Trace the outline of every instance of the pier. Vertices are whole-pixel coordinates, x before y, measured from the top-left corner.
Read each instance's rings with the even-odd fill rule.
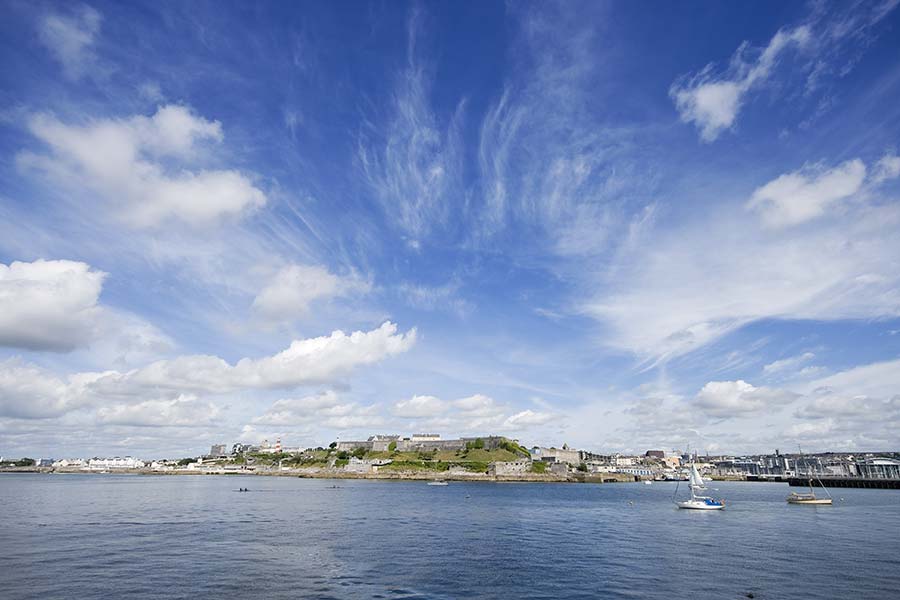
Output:
[[[826,487],[847,488],[899,489],[900,489],[900,479],[894,478],[872,478],[850,477],[821,477],[814,481],[814,487],[820,480],[822,485]],[[789,486],[805,487],[809,485],[809,481],[807,477],[792,477],[787,479]]]

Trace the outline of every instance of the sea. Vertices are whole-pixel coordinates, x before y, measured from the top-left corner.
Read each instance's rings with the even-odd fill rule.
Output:
[[[833,507],[787,505],[787,484],[713,482],[711,493],[728,501],[725,511],[678,510],[672,497],[688,495],[684,483],[629,484],[450,483],[442,487],[407,481],[337,480],[250,476],[154,476],[102,474],[4,474],[0,478],[0,596],[5,599],[338,599],[376,598],[397,599],[501,598],[506,599],[882,599],[900,598],[900,490],[835,489]]]

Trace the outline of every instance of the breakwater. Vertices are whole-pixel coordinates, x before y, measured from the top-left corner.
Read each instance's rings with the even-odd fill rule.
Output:
[[[849,477],[823,477],[818,480],[826,487],[847,488],[895,489],[900,489],[900,479],[869,478]],[[790,486],[801,487],[805,487],[809,485],[809,480],[805,477],[792,477],[787,480]]]

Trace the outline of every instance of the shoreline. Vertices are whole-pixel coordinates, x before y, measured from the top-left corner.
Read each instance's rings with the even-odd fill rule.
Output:
[[[361,480],[407,481],[504,482],[535,483],[631,483],[640,482],[634,476],[614,473],[591,475],[578,474],[564,476],[547,473],[541,474],[536,473],[513,475],[492,475],[485,473],[444,472],[432,471],[419,472],[409,471],[370,473],[357,473],[323,469],[311,470],[296,469],[275,471],[227,470],[222,469],[161,471],[148,469],[120,469],[105,471],[43,467],[15,467],[0,469],[0,475],[5,473],[60,474],[110,475],[119,474],[154,476],[205,476],[212,475],[231,476],[294,477],[304,479]]]

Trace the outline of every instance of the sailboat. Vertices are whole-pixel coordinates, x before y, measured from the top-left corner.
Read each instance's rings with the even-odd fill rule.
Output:
[[[725,501],[706,496],[698,495],[697,492],[706,490],[703,480],[698,471],[694,463],[692,461],[689,481],[689,485],[691,496],[689,500],[675,502],[679,508],[703,510],[722,510],[725,506]]]
[[[813,480],[814,474],[811,468],[808,467],[808,480],[809,492],[792,492],[785,500],[791,504],[816,505],[832,505],[833,499],[828,491],[817,476],[815,476],[828,498],[818,498],[813,490]],[[802,459],[802,451],[801,456]]]

